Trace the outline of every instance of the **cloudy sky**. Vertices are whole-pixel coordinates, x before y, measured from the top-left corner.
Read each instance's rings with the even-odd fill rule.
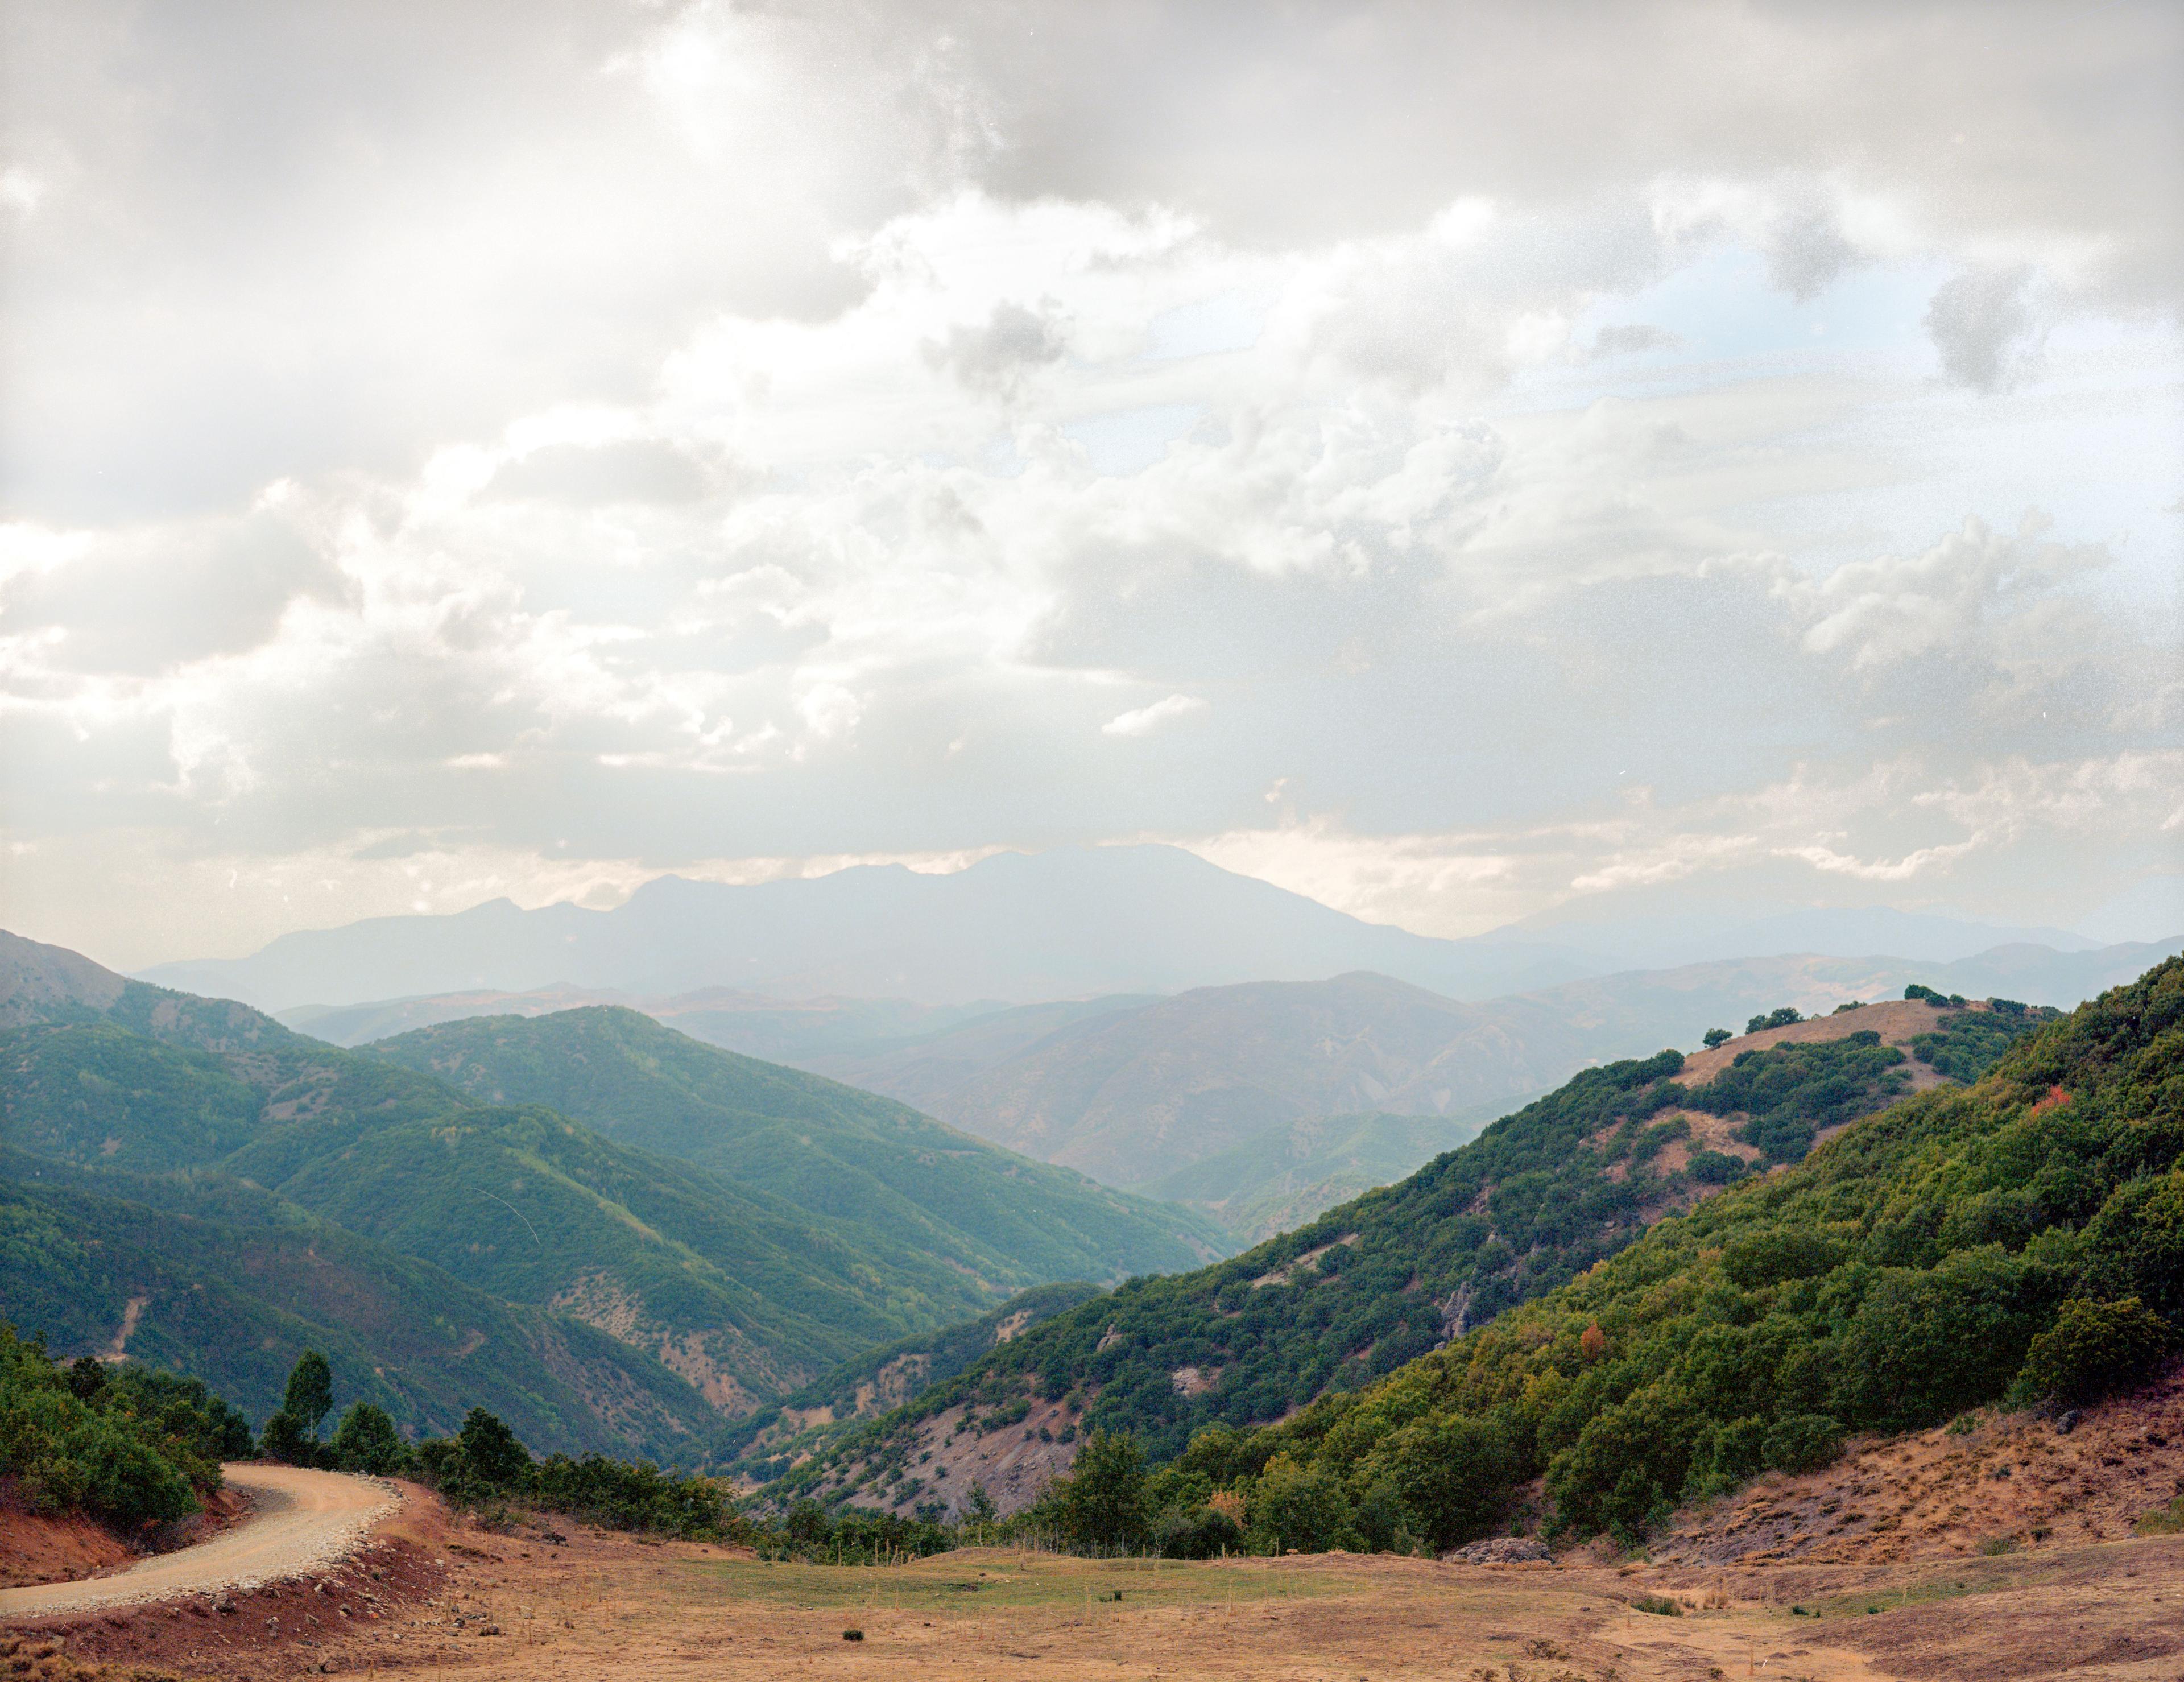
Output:
[[[2171,4],[836,4],[16,2],[8,6],[0,213],[7,240],[0,424],[0,746],[8,926],[122,965],[247,951],[281,930],[497,897],[606,904],[661,871],[742,880],[884,857],[941,869],[1002,848],[1162,838],[1373,918],[1435,934],[1669,902],[1883,905],[2131,937],[2184,927],[2184,9]]]

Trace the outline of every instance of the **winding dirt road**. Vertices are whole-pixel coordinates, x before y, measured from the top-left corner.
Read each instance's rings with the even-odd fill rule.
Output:
[[[228,1463],[223,1468],[227,1487],[249,1497],[250,1516],[203,1543],[152,1557],[111,1577],[0,1590],[0,1618],[31,1617],[254,1585],[331,1564],[362,1540],[375,1522],[398,1504],[400,1497],[387,1485],[345,1474],[252,1463]]]

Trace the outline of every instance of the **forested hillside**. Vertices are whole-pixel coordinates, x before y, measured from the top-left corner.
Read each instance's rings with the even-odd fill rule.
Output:
[[[435,1077],[309,1040],[246,1007],[125,983],[65,954],[8,937],[0,1055],[14,1175],[0,1191],[9,1227],[28,1243],[12,1301],[32,1302],[34,1281],[50,1281],[37,1311],[62,1334],[103,1348],[127,1320],[133,1348],[192,1362],[227,1362],[217,1382],[242,1399],[259,1394],[245,1349],[274,1339],[265,1362],[278,1366],[310,1337],[363,1365],[416,1362],[386,1384],[397,1417],[422,1417],[462,1387],[489,1395],[547,1445],[586,1446],[627,1429],[654,1451],[688,1445],[699,1429],[768,1403],[875,1346],[976,1317],[1040,1273],[995,1248],[942,1245],[938,1228],[889,1230],[612,1139],[545,1106],[487,1105]],[[1050,1222],[1064,1254],[1103,1207],[1117,1217],[1091,1242],[1119,1241],[1106,1266],[1132,1265],[1134,1238],[1158,1239],[1183,1257],[1197,1252],[1075,1177],[1024,1164],[1022,1220],[1039,1222],[1049,1178],[1067,1195]],[[317,1241],[298,1234],[309,1218],[341,1234],[312,1253],[340,1256],[355,1286],[298,1300],[275,1276]],[[472,1290],[457,1350],[469,1377],[441,1368],[421,1262]],[[166,1256],[187,1253],[216,1289],[188,1293]],[[131,1202],[210,1225],[165,1228],[117,1206]],[[64,1282],[79,1265],[103,1285],[70,1300]],[[603,1333],[636,1357],[601,1365]],[[413,1321],[412,1348],[387,1328],[389,1314]],[[101,1249],[102,1222],[125,1235]]]
[[[488,1104],[546,1104],[621,1142],[683,1159],[822,1215],[859,1222],[973,1275],[1011,1285],[1076,1277],[1108,1282],[1132,1274],[1198,1267],[1230,1247],[1222,1229],[1201,1216],[1106,1189],[1075,1172],[1032,1161],[942,1125],[897,1101],[700,1043],[632,1009],[600,1006],[535,1017],[486,1016],[421,1029],[365,1047],[368,1054],[443,1079]]]
[[[131,1364],[192,1374],[259,1419],[278,1404],[287,1374],[307,1347],[326,1354],[343,1391],[381,1406],[406,1432],[450,1432],[472,1405],[488,1407],[532,1441],[566,1450],[674,1451],[710,1439],[719,1417],[694,1389],[648,1354],[571,1317],[505,1303],[423,1262],[318,1219],[226,1176],[176,1175],[148,1178],[81,1169],[9,1151],[0,1156],[0,1274],[8,1283],[5,1317],[60,1351],[128,1356]]]
[[[1734,1487],[1766,1466],[1795,1469],[1830,1460],[1846,1432],[1928,1428],[1983,1403],[2084,1401],[2153,1373],[2184,1332],[2184,961],[2174,959],[2018,1044],[1974,1087],[1925,1091],[1833,1140],[1802,1166],[1730,1189],[1570,1284],[1362,1390],[1329,1395],[1283,1423],[1249,1434],[1215,1430],[1195,1440],[1180,1463],[1208,1487],[1234,1486],[1290,1516],[1290,1546],[1414,1537],[1444,1543],[1500,1523],[1515,1489],[1542,1473],[1550,1523],[1580,1534],[1605,1529],[1634,1542],[1677,1501]]]
[[[1100,1428],[1135,1434],[1157,1460],[1179,1454],[1197,1429],[1273,1421],[1329,1392],[1356,1391],[1515,1306],[1561,1289],[1630,1245],[1648,1225],[1738,1181],[1771,1182],[1765,1170],[1802,1159],[1819,1133],[1885,1107],[1914,1083],[1942,1079],[1930,1064],[1883,1041],[1852,1011],[1826,1023],[1774,1028],[1706,1055],[1707,1080],[1686,1085],[1680,1052],[1590,1070],[1399,1184],[1369,1194],[1238,1258],[1185,1276],[1136,1281],[1029,1330],[963,1374],[790,1472],[783,1489],[838,1493],[922,1441],[924,1422],[960,1406],[972,1437],[1023,1418],[1033,1398],[1067,1399],[1072,1434]],[[1896,1031],[1965,1068],[1988,1062],[2043,1012],[1946,1008],[1946,1002],[1886,1006]]]

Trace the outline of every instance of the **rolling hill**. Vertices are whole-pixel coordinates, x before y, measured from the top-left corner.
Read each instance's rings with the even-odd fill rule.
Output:
[[[1558,1289],[1629,1245],[1652,1223],[1806,1155],[1816,1140],[1914,1089],[1942,1083],[1936,1062],[1973,1074],[2043,1013],[1903,1002],[1750,1033],[1688,1062],[1676,1051],[1589,1070],[1400,1183],[1370,1193],[1243,1256],[1192,1274],[1134,1283],[1038,1325],[885,1420],[850,1434],[794,1470],[776,1459],[784,1491],[841,1496],[911,1451],[926,1456],[913,1495],[938,1490],[956,1499],[979,1456],[1028,1429],[1130,1429],[1160,1458],[1178,1454],[1196,1429],[1274,1421],[1327,1393],[1363,1386],[1516,1306]]]
[[[231,1256],[236,1269],[287,1240],[250,1195],[265,1195],[388,1256],[423,1262],[503,1305],[585,1323],[678,1375],[698,1406],[729,1417],[771,1401],[872,1347],[974,1317],[1038,1277],[1035,1268],[998,1256],[991,1278],[957,1255],[935,1253],[936,1227],[902,1234],[812,1209],[709,1168],[622,1144],[544,1106],[485,1104],[436,1077],[312,1041],[245,1006],[127,983],[57,949],[0,935],[0,1065],[13,1161],[81,1171],[77,1192],[136,1203],[171,1196],[176,1211],[259,1235]],[[1050,1186],[1066,1195],[1041,1243],[1050,1248],[1122,1235],[1110,1273],[1128,1266],[1138,1217],[1127,1200],[1028,1162],[1013,1185],[1023,1219],[1038,1223]],[[159,1348],[182,1300],[149,1283],[134,1334]],[[986,1181],[1007,1177],[1000,1153],[964,1139]],[[824,1088],[853,1108],[856,1094],[782,1070],[788,1087]],[[254,1336],[253,1314],[237,1306],[233,1336]],[[256,1287],[233,1278],[232,1304],[258,1300]],[[1168,1228],[1158,1232],[1170,1255],[1195,1256]],[[226,1253],[209,1240],[191,1252],[203,1259]],[[950,1165],[939,1161],[928,1179],[945,1184]],[[936,1141],[945,1131],[912,1117]]]
[[[2066,1408],[2156,1378],[2184,1334],[2184,1094],[2176,1073],[2184,1032],[2184,961],[2173,960],[2017,1042],[1975,1084],[1932,1088],[1845,1132],[1797,1167],[1749,1181],[1653,1229],[1605,1265],[1365,1388],[1328,1395],[1271,1429],[1201,1436],[1184,1456],[1184,1472],[1262,1500],[1308,1487],[1318,1504],[1282,1540],[1290,1546],[1379,1545],[1404,1534],[1440,1546],[1506,1523],[1517,1490],[1536,1477],[1552,1529],[1578,1537],[1604,1530],[1636,1546],[1682,1503],[1729,1494],[1764,1469],[1797,1473],[1830,1463],[1851,1434],[1977,1428],[1970,1411],[1999,1403]],[[1964,1512],[1898,1488],[1901,1498],[1819,1509],[1830,1537],[1854,1531],[1886,1557],[1888,1534],[1923,1504],[1928,1529]],[[2003,1462],[1989,1476],[2023,1473],[2022,1523],[2053,1523],[2074,1504],[2062,1473]],[[1774,1558],[1810,1538],[1762,1523],[1751,1527]],[[2144,1507],[2167,1494],[2139,1485]]]
[[[1111,1283],[1130,1273],[1177,1271],[1202,1264],[1232,1247],[1212,1221],[1103,1188],[1081,1175],[1015,1155],[938,1123],[904,1105],[823,1078],[708,1046],[631,1009],[593,1005],[537,1017],[488,1016],[419,1030],[368,1046],[366,1054],[448,1082],[482,1103],[545,1104],[621,1142],[685,1160],[816,1212],[882,1230],[978,1277],[1020,1285],[1070,1278]]]

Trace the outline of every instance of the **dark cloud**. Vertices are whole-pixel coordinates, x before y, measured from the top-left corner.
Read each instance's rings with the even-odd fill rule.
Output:
[[[1992,393],[2014,383],[2037,353],[2042,326],[2032,302],[2035,273],[2029,265],[1967,272],[1949,280],[1934,293],[1924,324],[1937,350],[1944,372],[1953,380],[1982,392]]]

